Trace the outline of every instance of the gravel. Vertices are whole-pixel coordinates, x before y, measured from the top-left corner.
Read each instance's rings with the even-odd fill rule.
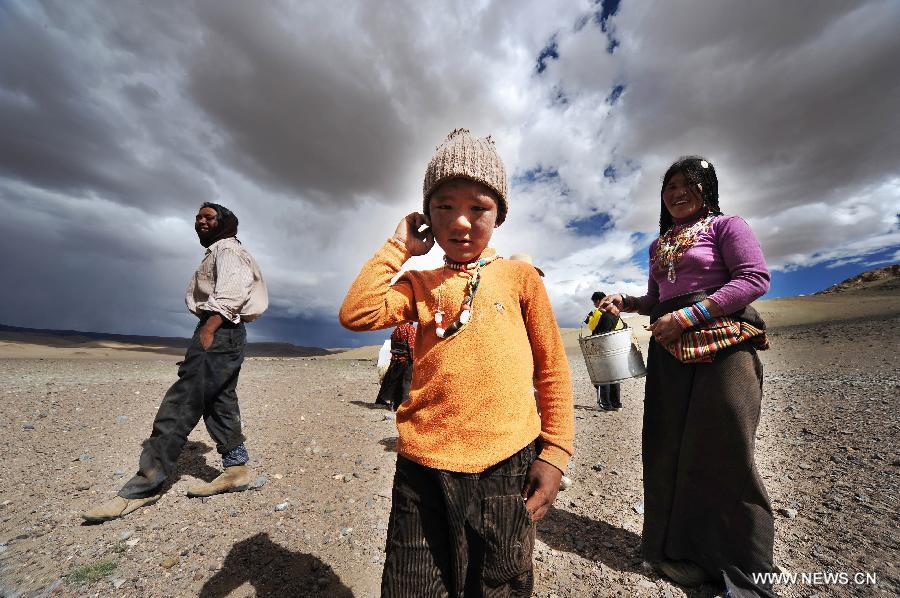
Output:
[[[0,514],[0,588],[2,595],[39,595],[53,584],[61,595],[119,596],[220,595],[246,584],[241,595],[378,596],[395,460],[396,430],[390,417],[369,408],[379,387],[370,364],[337,359],[248,358],[238,388],[243,416],[254,425],[247,431],[255,491],[220,495],[207,500],[187,499],[185,489],[212,478],[220,463],[214,445],[202,425],[195,429],[163,499],[124,518],[99,525],[81,525],[79,513],[114,496],[127,472],[135,472],[142,438],[176,372],[175,359],[164,356],[157,360],[15,359],[0,366],[1,426],[9,433],[0,437],[0,451],[8,455]],[[899,593],[895,529],[891,523],[900,491],[897,399],[900,380],[892,348],[900,334],[900,318],[881,318],[770,330],[771,350],[759,354],[765,369],[764,398],[757,440],[757,463],[776,513],[775,561],[787,571],[872,571],[878,575],[877,590],[888,596]],[[622,383],[624,409],[617,413],[598,413],[580,352],[569,352],[576,402],[576,455],[567,474],[573,481],[538,528],[535,552],[536,596],[685,596],[685,592],[642,565],[640,550],[642,479],[640,460],[643,379]],[[78,588],[65,579],[77,568],[111,560],[118,564],[112,576]],[[777,588],[786,598],[827,590],[798,585]],[[688,593],[693,598],[721,595],[721,586],[707,584]],[[110,405],[129,419],[113,425]]]

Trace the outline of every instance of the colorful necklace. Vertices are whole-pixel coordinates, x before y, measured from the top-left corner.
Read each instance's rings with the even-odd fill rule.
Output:
[[[664,233],[660,236],[653,257],[654,262],[660,262],[667,272],[667,279],[671,284],[676,281],[675,265],[689,248],[695,243],[700,233],[707,230],[715,215],[710,214],[689,227],[679,230],[677,225],[673,225]]]
[[[472,271],[466,286],[466,295],[463,300],[460,313],[457,319],[444,329],[442,325],[445,313],[442,307],[442,290],[445,278],[442,270],[442,279],[438,289],[438,308],[434,315],[436,327],[435,332],[439,338],[446,338],[458,332],[470,321],[474,310],[474,299],[480,283],[481,269],[499,257],[496,253],[488,257],[481,258],[473,262],[464,264],[450,261],[445,255],[444,260],[444,269],[448,268],[459,271]]]

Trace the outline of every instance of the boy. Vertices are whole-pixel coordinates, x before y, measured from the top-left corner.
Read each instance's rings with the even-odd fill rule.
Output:
[[[588,314],[584,321],[590,330],[592,335],[602,334],[622,329],[624,325],[619,316],[607,311],[600,309],[601,301],[607,296],[603,292],[597,291],[592,294],[591,299],[596,309]],[[619,383],[596,385],[599,408],[604,411],[621,410],[621,388]]]
[[[353,330],[375,330],[411,320],[418,321],[411,397],[397,410],[398,454],[382,584],[382,596],[531,595],[533,586],[532,556],[535,526],[552,504],[573,449],[574,412],[569,369],[559,332],[546,291],[534,267],[520,261],[500,260],[488,245],[494,228],[502,223],[508,210],[506,171],[491,138],[478,139],[462,128],[452,131],[428,164],[423,187],[424,213],[411,213],[400,222],[392,238],[367,262],[349,290],[340,311],[341,324]],[[444,266],[432,271],[406,271],[393,286],[389,283],[409,257],[426,254],[436,242],[445,253]],[[534,402],[533,379],[540,398],[540,416]]]

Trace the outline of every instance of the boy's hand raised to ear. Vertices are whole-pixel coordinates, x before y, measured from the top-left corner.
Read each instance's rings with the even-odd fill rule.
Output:
[[[534,522],[541,520],[545,515],[554,502],[558,492],[562,473],[558,468],[544,461],[538,459],[533,462],[526,476],[526,483],[523,489],[523,495],[526,499],[525,507]]]
[[[394,238],[404,244],[411,255],[423,255],[428,253],[434,245],[435,242],[433,233],[430,227],[429,219],[422,213],[414,212],[407,215],[398,225],[394,234]],[[418,231],[423,225],[429,227],[420,232]]]

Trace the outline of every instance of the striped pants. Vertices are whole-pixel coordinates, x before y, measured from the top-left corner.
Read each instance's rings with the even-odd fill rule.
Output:
[[[478,474],[465,474],[432,469],[398,456],[392,495],[392,506],[387,534],[386,559],[382,580],[382,596],[386,598],[403,597],[498,597],[531,596],[534,582],[532,563],[535,526],[525,508],[522,493],[527,472],[536,455],[534,442],[510,457]]]

